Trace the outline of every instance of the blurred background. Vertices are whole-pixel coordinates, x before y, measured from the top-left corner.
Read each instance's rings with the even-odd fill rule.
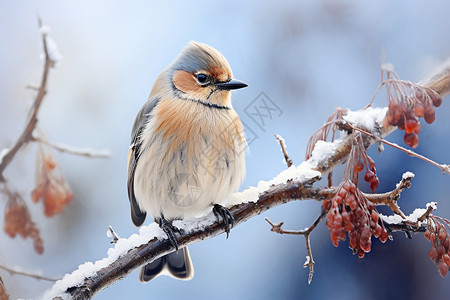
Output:
[[[45,251],[41,256],[35,253],[30,239],[10,238],[0,232],[0,264],[23,271],[55,277],[72,272],[79,264],[104,258],[110,245],[106,232],[110,224],[122,238],[139,231],[131,222],[126,191],[126,162],[132,124],[136,114],[147,98],[155,78],[177,55],[190,40],[205,42],[220,50],[232,65],[235,77],[248,83],[250,87],[233,93],[233,105],[244,122],[251,141],[247,161],[247,177],[241,189],[273,177],[286,167],[278,144],[272,136],[276,133],[285,137],[290,155],[296,164],[303,161],[307,142],[312,133],[321,126],[337,106],[358,110],[369,101],[380,82],[381,53],[382,49],[402,79],[420,81],[450,56],[449,17],[450,1],[378,1],[369,3],[355,0],[339,1],[326,0],[265,2],[261,1],[166,1],[53,1],[0,1],[0,149],[10,147],[22,131],[35,91],[26,88],[27,84],[39,83],[42,72],[42,47],[37,24],[37,15],[51,28],[51,35],[65,58],[50,74],[48,93],[41,108],[39,125],[49,140],[74,146],[109,150],[112,155],[110,159],[92,159],[53,152],[75,195],[71,204],[59,215],[47,219],[43,214],[42,203],[31,204],[29,193],[34,186],[36,144],[18,154],[4,174],[27,199],[33,219],[41,230]],[[316,270],[311,285],[307,285],[308,271],[302,267],[306,253],[303,237],[277,235],[271,231],[264,217],[276,222],[285,221],[285,229],[302,229],[310,225],[319,214],[321,204],[314,201],[288,203],[252,219],[233,230],[228,241],[222,236],[190,246],[196,274],[192,281],[182,282],[167,278],[159,278],[146,285],[139,284],[137,271],[97,295],[95,299],[367,299],[447,299],[450,292],[449,278],[441,278],[434,263],[428,258],[430,243],[419,234],[408,240],[403,233],[394,233],[394,240],[381,244],[377,239],[364,259],[353,256],[346,241],[335,248],[330,241],[328,229],[322,223],[311,237]],[[399,205],[407,214],[431,201],[439,201],[437,215],[449,218],[448,176],[443,176],[440,170],[388,147],[381,156],[372,148],[370,153],[376,162],[381,184],[378,191],[383,192],[392,189],[406,170],[416,173],[412,188],[403,193]],[[450,117],[450,104],[445,100],[436,113],[436,122],[431,125],[423,124],[418,152],[442,163],[448,162]],[[6,273],[0,269],[0,274],[12,298],[39,298],[52,283]],[[251,114],[251,109],[262,97],[280,109],[261,124]],[[403,133],[397,132],[388,139],[403,145]],[[380,106],[387,105],[384,90],[374,103]],[[341,170],[335,172],[335,183],[343,177]]]

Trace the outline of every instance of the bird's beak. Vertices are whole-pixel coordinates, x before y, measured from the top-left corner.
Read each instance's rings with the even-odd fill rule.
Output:
[[[231,90],[243,88],[248,86],[247,84],[241,81],[234,79],[231,80],[227,82],[216,83],[216,87],[221,90]]]

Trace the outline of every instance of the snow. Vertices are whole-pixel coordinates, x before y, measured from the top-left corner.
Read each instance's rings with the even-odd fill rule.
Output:
[[[389,63],[383,63],[381,67],[382,67],[382,70],[389,72],[394,72],[394,68],[393,64]]]
[[[411,179],[415,177],[415,174],[409,171],[408,171],[404,173],[403,172],[402,179],[403,180],[407,180],[405,179],[411,178]],[[396,188],[398,189],[400,187],[401,183],[402,182],[400,182],[396,184]]]
[[[347,115],[343,116],[343,119],[354,126],[361,127],[365,129],[370,131],[374,130],[374,126],[377,124],[381,125],[384,118],[389,107],[379,108],[368,107],[368,108],[356,111],[348,111]]]
[[[101,269],[107,266],[125,254],[131,249],[135,248],[147,243],[151,240],[155,238],[162,240],[166,239],[166,235],[162,229],[155,222],[147,226],[140,227],[139,234],[134,234],[128,238],[120,238],[113,248],[109,248],[107,252],[107,257],[97,261],[95,263],[87,262],[78,266],[78,269],[70,274],[66,274],[62,279],[57,281],[51,289],[44,294],[43,299],[51,299],[57,296],[63,296],[67,288],[73,286],[77,286],[84,282],[85,278],[93,275]],[[68,295],[62,298],[64,299],[68,299]]]
[[[1,150],[0,153],[0,164],[2,161],[4,156],[8,153],[10,149],[9,148],[5,148]]]
[[[269,190],[272,185],[287,183],[288,180],[293,180],[301,182],[305,182],[315,177],[321,177],[321,173],[318,171],[313,169],[317,164],[310,163],[311,158],[310,160],[304,162],[298,166],[292,166],[285,170],[279,173],[276,177],[271,180],[267,181],[259,181],[257,187],[250,187],[245,190],[241,192],[234,193],[227,202],[229,206],[242,203],[255,202],[259,199],[259,195]]]
[[[306,260],[303,266],[304,268],[308,267],[308,266],[310,262],[310,256],[308,255],[306,255]]]
[[[62,54],[60,53],[59,48],[55,41],[51,37],[49,34],[51,30],[49,26],[45,25],[41,25],[43,26],[40,26],[39,31],[44,37],[46,42],[47,48],[47,52],[50,60],[55,63],[59,63],[63,58]]]
[[[407,172],[406,172],[402,175],[402,179],[405,180],[409,178],[414,178],[415,174],[409,171]]]
[[[59,48],[55,41],[48,35],[46,35],[47,52],[50,60],[55,63],[59,63],[63,58],[62,54],[60,53]]]
[[[421,208],[416,209],[408,216],[407,216],[405,220],[398,215],[384,216],[386,215],[379,214],[380,216],[383,220],[384,221],[389,224],[400,224],[405,221],[410,221],[408,222],[416,223],[419,218],[427,211],[428,207],[434,208],[432,209],[435,210],[437,209],[437,203],[435,202],[431,202],[427,204],[425,209],[419,209]]]

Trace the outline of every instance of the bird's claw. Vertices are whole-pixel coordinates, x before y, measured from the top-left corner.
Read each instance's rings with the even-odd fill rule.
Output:
[[[218,204],[215,204],[213,208],[213,212],[219,222],[221,217],[222,218],[225,225],[225,231],[227,235],[227,239],[228,239],[230,231],[234,224],[234,220],[235,220],[229,209]]]
[[[177,228],[173,226],[172,222],[169,221],[163,217],[162,216],[159,220],[159,225],[161,229],[165,232],[171,244],[176,250],[178,253],[178,240],[175,234],[177,232],[181,234],[180,230]]]

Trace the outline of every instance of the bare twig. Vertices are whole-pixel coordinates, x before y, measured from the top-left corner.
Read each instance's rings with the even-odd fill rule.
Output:
[[[45,57],[44,67],[43,72],[41,83],[38,89],[38,92],[33,104],[32,109],[29,120],[22,133],[19,138],[11,149],[4,155],[2,160],[0,163],[0,181],[6,182],[4,175],[3,177],[3,172],[13,159],[17,152],[24,146],[29,143],[32,139],[32,134],[37,124],[38,120],[37,116],[42,102],[46,93],[46,89],[48,77],[50,69],[53,65],[53,61],[50,60],[47,45],[46,33],[42,31],[42,39]],[[42,25],[40,19],[39,21],[40,28]]]
[[[378,141],[404,152],[410,156],[418,158],[423,160],[439,168],[443,171],[443,174],[448,173],[450,174],[450,166],[447,164],[440,164],[428,158],[413,151],[409,149],[407,149],[395,143],[390,142],[382,138],[377,137],[371,133],[364,130],[356,127],[350,124],[349,124],[353,129],[362,133]]]
[[[33,278],[39,280],[43,280],[48,281],[55,282],[61,278],[56,279],[50,278],[44,276],[33,274],[15,270],[12,269],[2,265],[0,265],[0,269],[2,269],[13,275],[19,275],[28,277]]]
[[[310,284],[312,280],[314,272],[314,265],[315,263],[313,259],[311,246],[310,243],[310,235],[311,233],[323,219],[327,215],[326,211],[322,210],[320,215],[312,225],[308,228],[304,230],[284,230],[281,228],[284,223],[274,224],[267,218],[264,219],[272,226],[271,231],[281,234],[301,235],[305,236],[305,242],[307,253],[307,258],[303,266],[309,268],[308,284]]]
[[[107,158],[111,157],[109,151],[105,150],[101,151],[97,151],[88,149],[77,149],[69,146],[53,143],[45,139],[39,137],[35,137],[33,136],[31,140],[34,141],[41,143],[53,148],[58,151],[74,155],[99,158]]]
[[[0,278],[0,299],[5,299],[6,296],[6,299],[10,299],[10,297],[8,293],[5,285],[1,277]]]
[[[277,139],[280,144],[281,148],[282,151],[286,162],[288,167],[291,167],[293,165],[293,161],[289,156],[286,149],[285,140],[279,135],[275,134],[275,138]]]
[[[108,229],[111,235],[112,235],[112,239],[110,243],[113,244],[117,243],[117,242],[119,239],[120,238],[115,232],[111,226],[108,226]]]

